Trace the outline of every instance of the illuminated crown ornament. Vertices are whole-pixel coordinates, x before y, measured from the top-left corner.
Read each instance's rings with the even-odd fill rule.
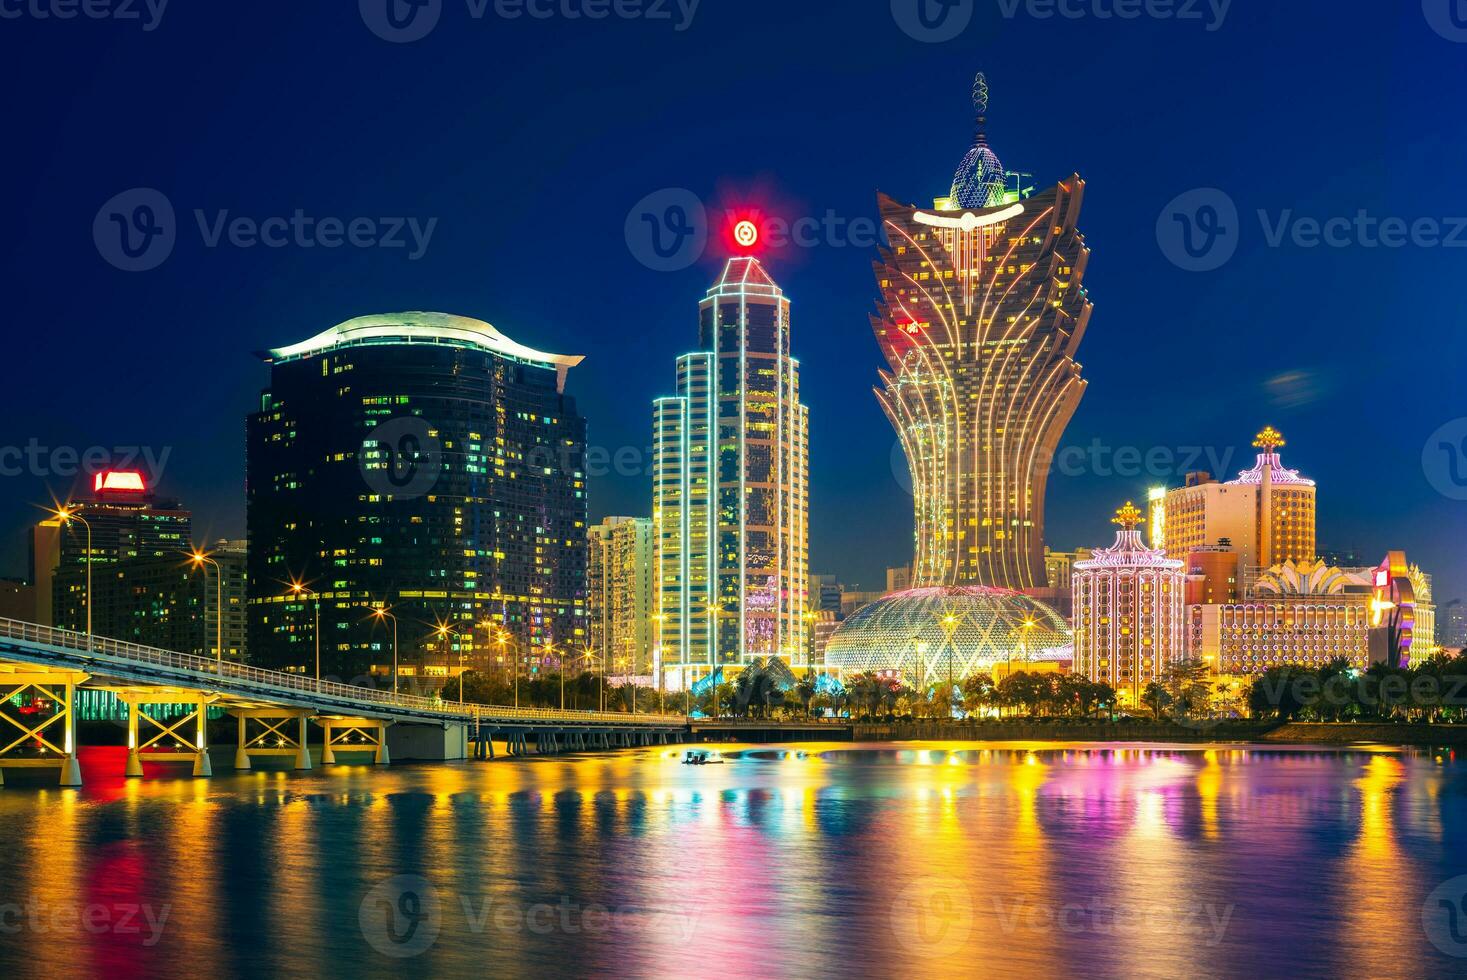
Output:
[[[1287,444],[1283,437],[1273,426],[1268,425],[1256,436],[1253,446],[1270,453],[1274,452]]]
[[[1123,507],[1117,510],[1116,516],[1112,518],[1112,523],[1116,524],[1127,530],[1133,530],[1143,522],[1143,516],[1140,510],[1136,508],[1132,502],[1128,501]]]
[[[985,75],[981,72],[976,75],[973,88],[976,122],[974,142],[955,173],[949,196],[957,208],[965,210],[982,209],[1000,204],[1007,185],[1004,168],[997,155],[988,147],[986,135],[986,118],[988,109],[989,91]]]

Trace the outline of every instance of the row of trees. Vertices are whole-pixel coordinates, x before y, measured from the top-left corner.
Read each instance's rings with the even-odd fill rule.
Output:
[[[1467,721],[1467,657],[1443,654],[1407,668],[1393,668],[1379,662],[1360,672],[1341,658],[1318,668],[1275,667],[1256,679],[1248,693],[1248,705],[1254,717],[1279,720],[1448,723]]]

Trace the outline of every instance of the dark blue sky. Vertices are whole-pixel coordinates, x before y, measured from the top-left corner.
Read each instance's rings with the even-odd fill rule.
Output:
[[[1370,247],[1352,230],[1344,247],[1300,246],[1298,218],[1434,219],[1465,215],[1463,100],[1467,47],[1433,28],[1420,3],[1235,0],[1222,21],[1105,18],[1086,0],[1081,18],[1040,18],[1041,3],[1004,17],[998,0],[981,0],[957,39],[927,44],[903,33],[888,1],[703,0],[686,31],[667,21],[472,18],[466,0],[446,0],[436,30],[415,44],[388,44],[368,29],[355,3],[172,3],[152,31],[122,20],[1,19],[9,204],[1,211],[8,329],[3,446],[146,446],[170,452],[164,478],[210,537],[243,533],[243,421],[268,373],[250,352],[300,340],[350,316],[411,308],[482,317],[529,346],[588,356],[570,379],[598,447],[646,446],[652,397],[671,391],[674,357],[696,342],[696,302],[717,270],[714,254],[680,272],[654,272],[637,261],[623,234],[629,208],[660,188],[687,188],[710,204],[755,199],[794,217],[873,218],[875,190],[922,203],[945,190],[970,138],[969,80],[982,67],[992,82],[991,142],[1005,163],[1045,185],[1076,171],[1088,181],[1082,226],[1093,251],[1086,283],[1096,309],[1081,356],[1091,385],[1065,444],[1172,450],[1209,446],[1236,470],[1249,463],[1251,434],[1271,422],[1289,437],[1285,460],[1321,482],[1321,545],[1359,548],[1370,560],[1397,546],[1435,573],[1447,596],[1467,591],[1462,545],[1467,506],[1433,487],[1456,491],[1448,455],[1433,432],[1463,415],[1463,247]],[[764,256],[793,301],[794,342],[812,415],[812,564],[869,587],[910,555],[910,502],[891,472],[892,435],[870,391],[881,359],[866,322],[875,295],[869,250],[829,240]],[[403,248],[207,247],[192,212],[235,217],[438,218],[425,254],[414,262]],[[104,201],[137,186],[161,190],[178,214],[175,249],[151,272],[120,272],[101,257],[92,228]],[[1104,457],[1052,482],[1048,539],[1056,548],[1107,542],[1111,509],[1164,478],[1111,473]],[[1180,193],[1217,187],[1237,206],[1236,256],[1211,272],[1183,271],[1159,247],[1158,217]],[[33,505],[71,480],[27,471],[0,478],[4,571],[21,574]],[[649,511],[646,475],[593,479],[592,516]],[[1257,212],[1291,229],[1274,247]]]

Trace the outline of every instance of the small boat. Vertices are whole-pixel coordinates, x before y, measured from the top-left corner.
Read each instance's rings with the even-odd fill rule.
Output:
[[[694,765],[723,764],[724,760],[719,753],[702,750],[688,750],[683,757],[683,764]]]

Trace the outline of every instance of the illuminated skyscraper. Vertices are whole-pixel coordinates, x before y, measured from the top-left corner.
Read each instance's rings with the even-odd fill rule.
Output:
[[[269,667],[312,670],[318,620],[323,671],[348,677],[393,662],[393,629],[368,615],[373,607],[391,607],[396,619],[401,664],[410,671],[442,676],[491,652],[494,636],[507,632],[520,656],[553,644],[561,660],[586,643],[587,506],[583,468],[585,422],[564,387],[569,370],[582,359],[536,351],[513,341],[486,322],[444,314],[416,312],[356,318],[301,342],[263,354],[271,366],[270,385],[247,421],[247,514],[249,537],[249,646],[252,659]]]
[[[1123,703],[1138,707],[1147,686],[1160,678],[1167,666],[1185,656],[1186,636],[1184,614],[1185,569],[1183,561],[1168,559],[1163,552],[1146,547],[1141,536],[1142,512],[1129,503],[1112,520],[1121,528],[1112,547],[1095,551],[1089,559],[1073,563],[1075,671],[1093,681],[1106,682],[1119,692]]]
[[[1090,253],[1077,227],[1085,183],[1076,175],[1036,194],[1023,185],[1023,174],[1004,173],[986,138],[987,85],[980,74],[974,92],[978,112],[976,142],[960,166],[950,195],[927,209],[878,195],[888,245],[874,267],[883,297],[871,323],[889,365],[877,396],[898,434],[909,464],[915,501],[915,586],[985,585],[1020,590],[1045,588],[1043,527],[1049,463],[1086,387],[1075,359],[1092,309],[1081,282]]]
[[[1283,466],[1278,449],[1286,444],[1279,432],[1270,426],[1258,434],[1253,445],[1260,450],[1253,468],[1226,483],[1218,483],[1207,474],[1189,474],[1186,486],[1169,491],[1163,500],[1164,543],[1169,556],[1185,560],[1189,554],[1209,548],[1221,547],[1238,553],[1241,591],[1245,593],[1261,573],[1289,561],[1306,562],[1316,558],[1316,483]]]
[[[674,684],[771,655],[790,660],[804,655],[807,600],[808,414],[799,400],[798,363],[790,354],[790,302],[756,258],[733,257],[700,304],[699,350],[677,360],[677,395],[657,400],[654,409],[654,511],[662,656]]]
[[[591,652],[604,663],[610,673],[643,675],[653,672],[656,655],[655,588],[655,568],[652,521],[648,518],[608,517],[589,529],[589,644]]]

